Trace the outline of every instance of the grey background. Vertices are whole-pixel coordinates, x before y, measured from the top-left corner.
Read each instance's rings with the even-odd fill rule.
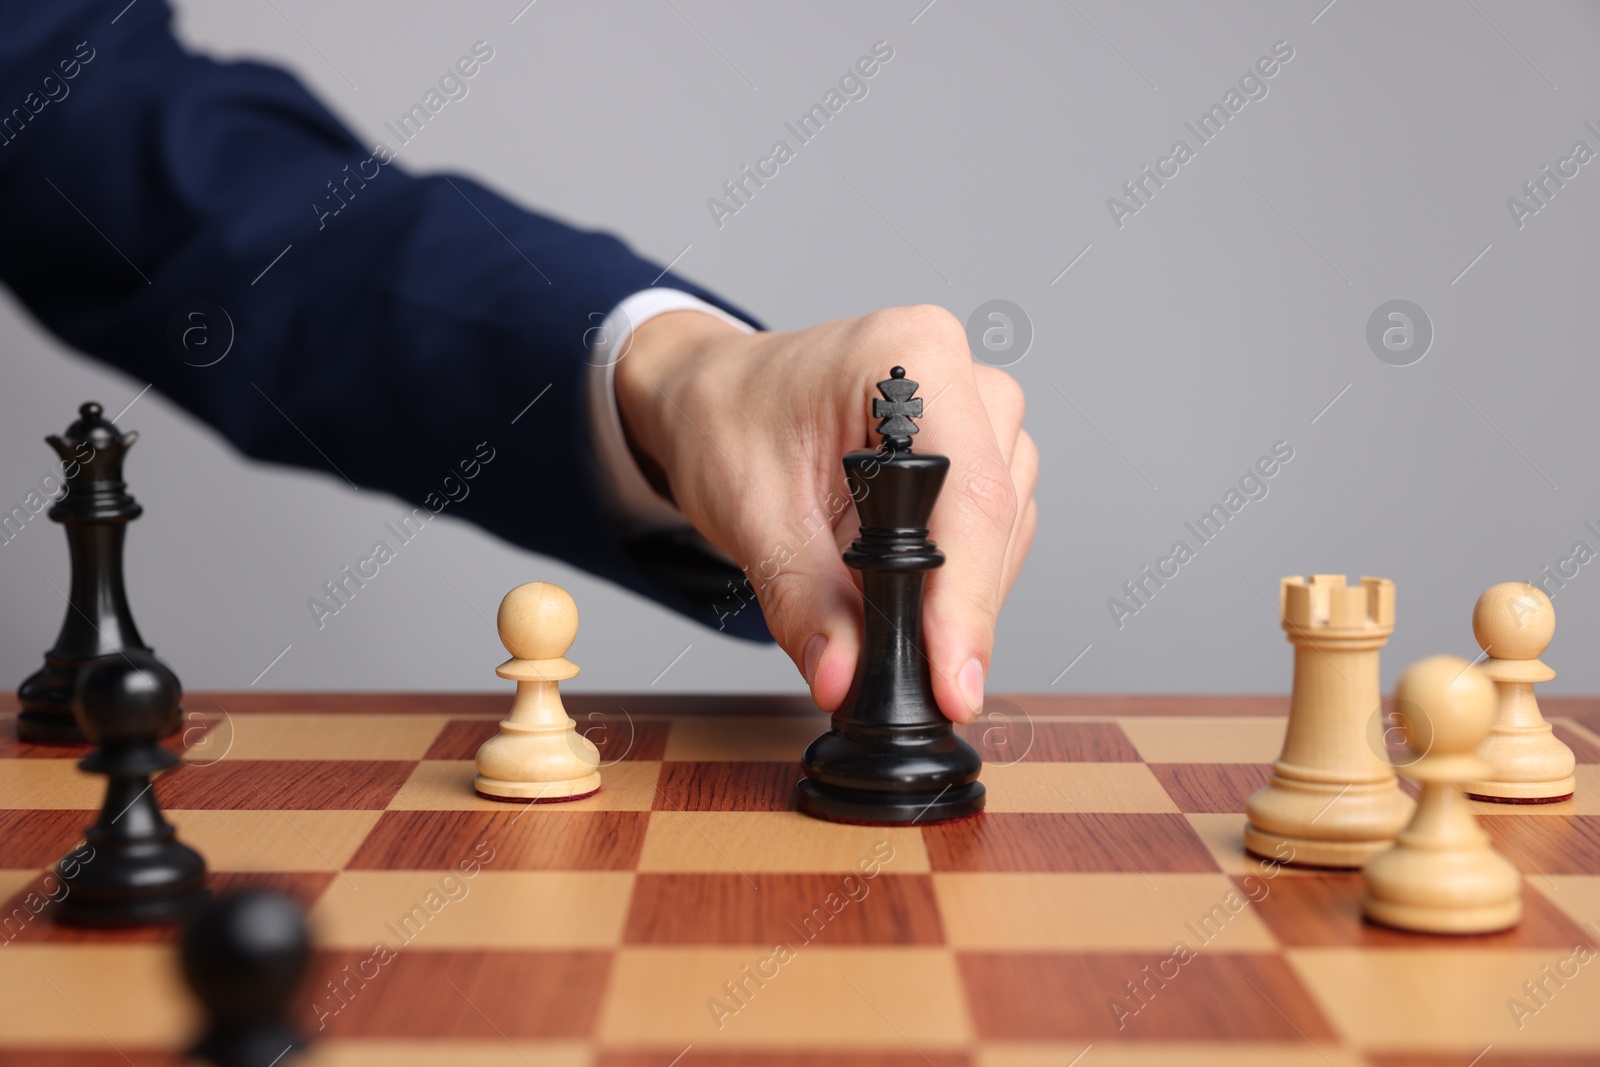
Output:
[[[1011,371],[1024,385],[1043,462],[1038,543],[1002,620],[990,691],[1285,691],[1291,664],[1275,610],[1278,577],[1312,570],[1387,575],[1398,582],[1399,627],[1384,659],[1386,687],[1409,660],[1443,650],[1473,656],[1470,608],[1489,583],[1532,577],[1600,525],[1593,400],[1600,160],[1589,165],[1518,231],[1505,201],[1600,124],[1599,12],[1588,4],[1310,2],[1211,4],[896,2],[763,5],[687,0],[453,3],[179,3],[179,33],[195,48],[289,66],[370,142],[480,38],[496,57],[399,157],[408,168],[464,170],[538,209],[613,232],[784,329],[916,301],[939,303],[963,318],[986,299],[1010,299],[1030,315],[1034,344]],[[433,524],[319,633],[304,602],[404,510],[398,500],[352,491],[334,474],[253,466],[154,391],[139,398],[121,424],[143,432],[128,472],[147,513],[130,532],[130,589],[141,630],[193,688],[448,689],[504,686],[491,673],[503,654],[488,621],[508,587],[539,578],[567,585],[581,605],[581,688],[799,691],[801,682],[783,654],[717,636],[559,563],[519,552],[451,518]],[[0,301],[0,491],[7,511],[51,468],[42,435],[62,430],[83,398],[121,410],[144,386],[64,349],[8,297]],[[34,668],[60,623],[67,572],[62,533],[41,517],[0,551],[0,677],[13,684]],[[705,203],[880,39],[896,51],[869,87],[719,231]],[[1105,604],[1280,439],[1294,446],[1294,461],[1120,631]],[[1296,54],[1226,129],[1119,230],[1105,202],[1157,157],[1279,39]],[[1558,590],[1553,692],[1600,692],[1600,560]],[[1431,352],[1407,368],[1381,363],[1364,340],[1369,314],[1397,297],[1420,304],[1435,327]],[[536,478],[490,466],[490,478]]]

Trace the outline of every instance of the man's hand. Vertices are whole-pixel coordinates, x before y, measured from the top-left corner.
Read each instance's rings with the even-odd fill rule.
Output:
[[[870,400],[891,366],[902,365],[920,385],[926,413],[915,446],[950,457],[951,469],[931,521],[931,536],[948,557],[928,578],[921,647],[929,659],[936,700],[949,719],[968,722],[981,710],[997,615],[1031,544],[1037,518],[1033,496],[1038,470],[1037,446],[1022,428],[1024,394],[1009,374],[972,361],[961,323],[941,308],[927,306],[894,309],[787,333],[745,334],[711,316],[689,310],[657,316],[638,328],[616,370],[616,395],[629,443],[658,489],[668,492],[690,522],[743,568],[774,637],[801,670],[819,707],[830,712],[841,704],[853,678],[861,644],[861,605],[854,574],[839,557],[859,525],[840,465],[845,451],[875,448]]]

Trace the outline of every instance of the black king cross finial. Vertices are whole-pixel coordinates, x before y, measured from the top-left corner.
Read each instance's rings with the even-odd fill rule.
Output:
[[[884,398],[873,400],[873,416],[881,420],[877,428],[885,447],[897,451],[910,451],[912,437],[920,428],[914,420],[923,415],[923,399],[913,397],[920,385],[907,377],[904,367],[896,366],[890,370],[890,378],[877,383],[877,388]]]

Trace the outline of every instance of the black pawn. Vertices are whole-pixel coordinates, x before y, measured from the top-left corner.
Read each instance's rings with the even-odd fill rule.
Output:
[[[828,731],[806,749],[796,795],[799,811],[833,821],[885,824],[929,823],[977,814],[985,804],[985,788],[978,780],[982,760],[935,705],[928,662],[921,648],[923,587],[927,572],[943,564],[945,558],[928,538],[927,523],[949,468],[949,457],[910,450],[923,402],[913,397],[918,385],[895,366],[890,379],[877,385],[884,398],[873,403],[883,450],[849,452],[842,464],[861,519],[860,536],[842,556],[847,565],[860,572],[864,605],[864,643],[852,687]]]
[[[273,894],[256,892],[227,897],[208,906],[184,935],[181,947],[181,966],[187,984],[206,1012],[205,1032],[189,1054],[217,1067],[283,1067],[305,1043],[289,1022],[291,1001],[305,979],[310,957],[310,940],[302,910],[289,900]]]
[[[77,766],[108,779],[105,803],[98,819],[85,833],[85,842],[57,864],[56,874],[69,887],[55,914],[62,923],[85,926],[125,926],[188,920],[207,898],[205,862],[197,852],[177,840],[174,828],[164,820],[151,785],[151,775],[175,765],[179,759],[157,743],[177,707],[180,691],[177,678],[149,652],[130,650],[90,662],[76,688],[76,711],[83,733],[97,745]]]
[[[45,438],[62,460],[66,492],[49,510],[50,519],[65,526],[71,559],[71,581],[65,618],[54,647],[46,653],[44,665],[19,686],[18,735],[25,741],[53,743],[82,742],[86,740],[73,718],[72,697],[81,675],[93,659],[121,650],[149,650],[138,633],[127,602],[123,573],[123,551],[127,524],[142,514],[142,508],[126,490],[122,469],[126,453],[139,436],[136,432],[122,433],[106,418],[100,405],[92,402],[81,405],[78,419],[62,435]],[[163,735],[178,727],[179,701],[174,702],[172,720],[161,729]]]

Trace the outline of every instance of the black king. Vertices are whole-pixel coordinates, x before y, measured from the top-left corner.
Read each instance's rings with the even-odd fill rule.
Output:
[[[928,660],[923,651],[922,597],[926,572],[942,565],[945,557],[928,538],[927,523],[949,469],[948,456],[912,452],[911,441],[924,405],[902,367],[893,367],[890,378],[876,385],[883,398],[872,403],[883,445],[881,451],[853,451],[843,458],[843,468],[861,519],[859,537],[842,556],[846,564],[861,573],[865,639],[851,689],[828,730],[805,750],[797,792],[798,809],[811,816],[837,821],[883,824],[924,824],[976,814],[985,806],[985,788],[978,780],[982,759],[935,706]]]

